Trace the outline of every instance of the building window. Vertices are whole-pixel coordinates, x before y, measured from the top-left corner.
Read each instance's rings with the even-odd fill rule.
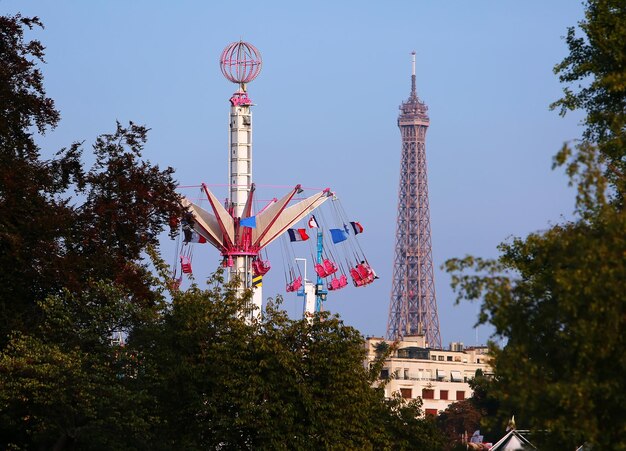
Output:
[[[431,360],[435,361],[437,360],[437,356],[433,355],[431,356]]]
[[[412,389],[410,388],[400,388],[400,392],[403,399],[411,399],[412,397]]]
[[[438,360],[440,361],[444,361],[444,356],[438,356]]]
[[[429,408],[425,409],[425,415],[431,415],[436,416],[438,413],[437,409]]]
[[[453,361],[453,357],[451,356],[447,356],[447,361]]]
[[[380,379],[388,379],[389,377],[389,369],[385,368],[381,370],[380,375]]]
[[[422,398],[425,399],[434,399],[434,390],[430,389],[423,389],[422,392]]]
[[[443,400],[448,400],[448,390],[440,390],[440,399]]]
[[[479,358],[477,358],[476,362],[477,360],[477,364],[480,364],[481,362]]]
[[[408,380],[409,378],[409,369],[406,369],[405,367],[403,374],[405,380]]]
[[[457,391],[456,394],[456,400],[464,400],[465,398],[465,392],[463,391]]]

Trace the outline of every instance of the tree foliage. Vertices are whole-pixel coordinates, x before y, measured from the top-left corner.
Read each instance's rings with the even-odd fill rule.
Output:
[[[494,358],[495,392],[502,405],[527,425],[538,430],[550,430],[550,435],[545,439],[555,447],[580,444],[586,442],[615,450],[626,446],[623,415],[626,362],[622,350],[625,344],[623,333],[626,315],[626,266],[624,257],[626,253],[626,213],[608,209],[592,223],[583,220],[558,226],[500,246],[502,254],[498,261],[487,262],[470,258],[447,261],[447,269],[454,272],[453,282],[462,298],[483,300],[480,323],[490,322],[495,328],[496,336],[506,340],[506,345],[501,349],[492,343],[490,349]]]
[[[112,332],[127,329],[132,320],[134,307],[128,300],[128,293],[104,283],[96,283],[77,296],[66,291],[61,295],[47,298],[40,306],[44,319],[37,328],[28,332],[14,332],[0,356],[0,443],[4,449],[29,449],[35,447],[46,449],[143,449],[149,430],[146,423],[149,418],[145,397],[137,386],[137,360],[130,350],[111,342]]]
[[[470,399],[454,402],[438,415],[437,419],[437,423],[439,427],[446,435],[448,439],[448,449],[454,449],[462,443],[462,438],[467,434],[471,434],[475,431],[481,429],[481,421],[483,417],[481,411],[477,409]]]
[[[626,48],[626,6],[622,0],[591,0],[586,2],[585,19],[578,23],[583,35],[578,35],[575,27],[570,27],[567,32],[566,41],[570,53],[564,60],[555,66],[554,70],[564,85],[564,96],[552,104],[551,108],[558,108],[563,116],[567,111],[585,110],[586,116],[583,122],[585,126],[584,140],[595,145],[599,152],[597,156],[604,165],[605,174],[609,183],[615,188],[615,198],[618,203],[622,205],[626,191]],[[577,171],[576,167],[585,161],[584,155],[591,150],[587,145],[579,151],[569,163],[570,170]],[[572,152],[568,145],[557,157],[557,162],[562,165]]]
[[[624,2],[596,0],[587,2],[586,20],[579,23],[586,36],[580,39],[572,27],[566,36],[571,54],[555,68],[564,83],[581,82],[577,93],[566,87],[564,98],[554,104],[563,110],[584,109],[586,113],[584,140],[572,149],[567,144],[555,158],[555,166],[565,165],[571,184],[577,186],[577,219],[501,244],[499,260],[487,260],[471,257],[449,260],[446,264],[459,299],[482,300],[479,323],[491,323],[495,329],[495,335],[505,346],[490,345],[496,379],[490,388],[499,404],[501,418],[514,414],[523,426],[532,428],[543,449],[571,449],[584,443],[599,449],[626,449],[626,427],[623,421],[626,389],[623,376],[626,370],[625,346],[626,310],[626,211],[623,207],[626,143],[624,139],[626,92],[625,52],[626,20]]]
[[[32,132],[33,126],[41,133],[55,127],[59,119],[59,113],[54,107],[54,102],[47,97],[43,85],[43,77],[36,63],[43,61],[43,46],[37,41],[24,42],[24,29],[42,25],[37,18],[26,18],[18,16],[0,16],[0,268],[0,335],[0,344],[9,331],[28,321],[33,314],[34,299],[45,293],[49,286],[54,284],[48,274],[42,274],[40,269],[59,265],[60,237],[69,224],[70,208],[58,195],[67,185],[61,176],[55,177],[48,162],[42,160]],[[72,167],[77,160],[69,154],[63,161],[59,161],[58,167]]]
[[[154,411],[159,420],[157,429],[165,449],[182,446],[191,449],[440,449],[442,440],[432,421],[421,418],[421,405],[399,399],[385,400],[383,390],[371,387],[373,380],[368,368],[364,367],[365,349],[363,338],[357,330],[344,324],[337,316],[322,313],[309,320],[291,320],[281,306],[280,298],[268,304],[261,318],[252,323],[241,320],[251,293],[239,298],[233,282],[225,284],[219,271],[210,281],[211,288],[204,291],[193,285],[189,291],[175,293],[172,304],[158,321],[147,327],[137,329],[128,345],[136,346],[150,383],[150,393],[157,403]]]
[[[399,393],[395,393],[391,398],[385,400],[383,405],[384,411],[380,419],[390,437],[389,444],[382,449],[405,450],[445,450],[446,438],[438,428],[435,418],[429,414],[422,418],[422,399],[415,399],[408,402],[402,398]]]
[[[173,292],[172,303],[160,303],[149,311],[129,301],[129,293],[103,283],[96,283],[79,297],[66,292],[48,299],[40,306],[46,318],[40,327],[28,333],[15,333],[0,356],[0,403],[2,408],[1,445],[23,450],[34,446],[61,449],[248,449],[441,449],[444,442],[432,418],[422,418],[421,402],[407,402],[401,398],[385,399],[383,390],[373,388],[369,370],[363,366],[365,347],[360,333],[326,312],[310,320],[290,320],[278,302],[271,304],[257,321],[246,321],[242,314],[249,305],[250,291],[239,297],[235,282],[225,283],[219,271],[204,290],[194,285],[185,292]],[[124,347],[110,342],[112,331],[127,330],[127,339]],[[140,323],[136,310],[145,310]]]
[[[98,137],[93,147],[96,160],[92,168],[86,168],[81,160],[82,144],[76,143],[56,153],[49,159],[43,159],[33,130],[43,133],[57,126],[60,116],[44,89],[42,75],[37,65],[44,57],[42,44],[35,40],[26,42],[23,29],[42,25],[37,18],[17,16],[0,16],[0,268],[0,345],[11,331],[32,328],[39,317],[38,301],[60,293],[63,287],[78,294],[89,280],[111,280],[129,289],[135,302],[154,302],[149,273],[141,255],[147,246],[155,244],[169,217],[180,213],[181,208],[171,167],[162,170],[141,158],[147,134],[147,128],[131,123],[125,127],[118,123],[115,132]]]
[[[509,412],[500,410],[500,401],[494,394],[493,383],[492,379],[483,375],[481,370],[477,370],[475,377],[468,381],[472,391],[472,396],[467,399],[450,404],[437,418],[437,424],[447,437],[447,449],[451,450],[458,449],[466,449],[462,437],[473,434],[475,430],[480,430],[485,442],[495,443],[504,435],[505,431],[503,424],[510,419]]]

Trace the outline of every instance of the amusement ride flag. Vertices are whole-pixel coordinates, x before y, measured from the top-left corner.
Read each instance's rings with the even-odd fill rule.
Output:
[[[308,222],[309,229],[310,228],[319,228],[319,226],[314,215],[311,215],[311,217]]]
[[[340,229],[330,229],[332,241],[336,244],[338,243],[346,240],[348,235],[347,234],[344,230]]]
[[[240,220],[240,226],[242,226],[252,228],[256,228],[256,219],[255,215],[250,217],[242,218]]]
[[[188,242],[202,244],[207,242],[207,240],[201,235],[195,231],[192,231],[191,238]]]
[[[355,235],[360,234],[358,233],[363,233],[364,229],[363,228],[359,222],[350,222],[350,224],[353,230]]]
[[[309,237],[305,229],[301,228],[302,229],[288,229],[288,234],[291,242],[300,241],[305,241],[309,239]]]

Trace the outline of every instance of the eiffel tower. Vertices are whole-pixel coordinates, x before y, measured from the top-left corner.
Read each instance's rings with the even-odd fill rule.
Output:
[[[418,97],[416,93],[415,52],[412,52],[412,65],[411,91],[408,99],[400,105],[400,113],[398,120],[402,141],[402,146],[396,231],[395,254],[393,265],[391,297],[386,335],[388,340],[397,340],[409,335],[423,334],[428,347],[442,349],[436,301],[432,255],[425,144],[426,134],[430,121],[427,113],[428,107]]]

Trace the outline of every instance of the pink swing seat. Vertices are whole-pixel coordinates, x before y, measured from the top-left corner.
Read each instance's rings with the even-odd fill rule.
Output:
[[[334,290],[338,290],[347,286],[347,279],[346,275],[342,274],[339,278],[335,277],[328,283],[328,290],[332,291]]]
[[[301,288],[302,284],[302,278],[303,277],[299,276],[291,282],[286,285],[286,291],[289,292],[294,292]]]
[[[328,259],[324,259],[321,264],[315,264],[314,268],[318,276],[324,278],[329,276],[337,272],[338,268],[333,262]]]
[[[266,261],[260,260],[254,260],[252,263],[252,267],[254,275],[255,276],[264,275],[271,269],[271,265],[269,261],[265,260]]]
[[[181,256],[181,269],[184,274],[191,274],[192,272],[191,262],[189,258],[184,256]]]

